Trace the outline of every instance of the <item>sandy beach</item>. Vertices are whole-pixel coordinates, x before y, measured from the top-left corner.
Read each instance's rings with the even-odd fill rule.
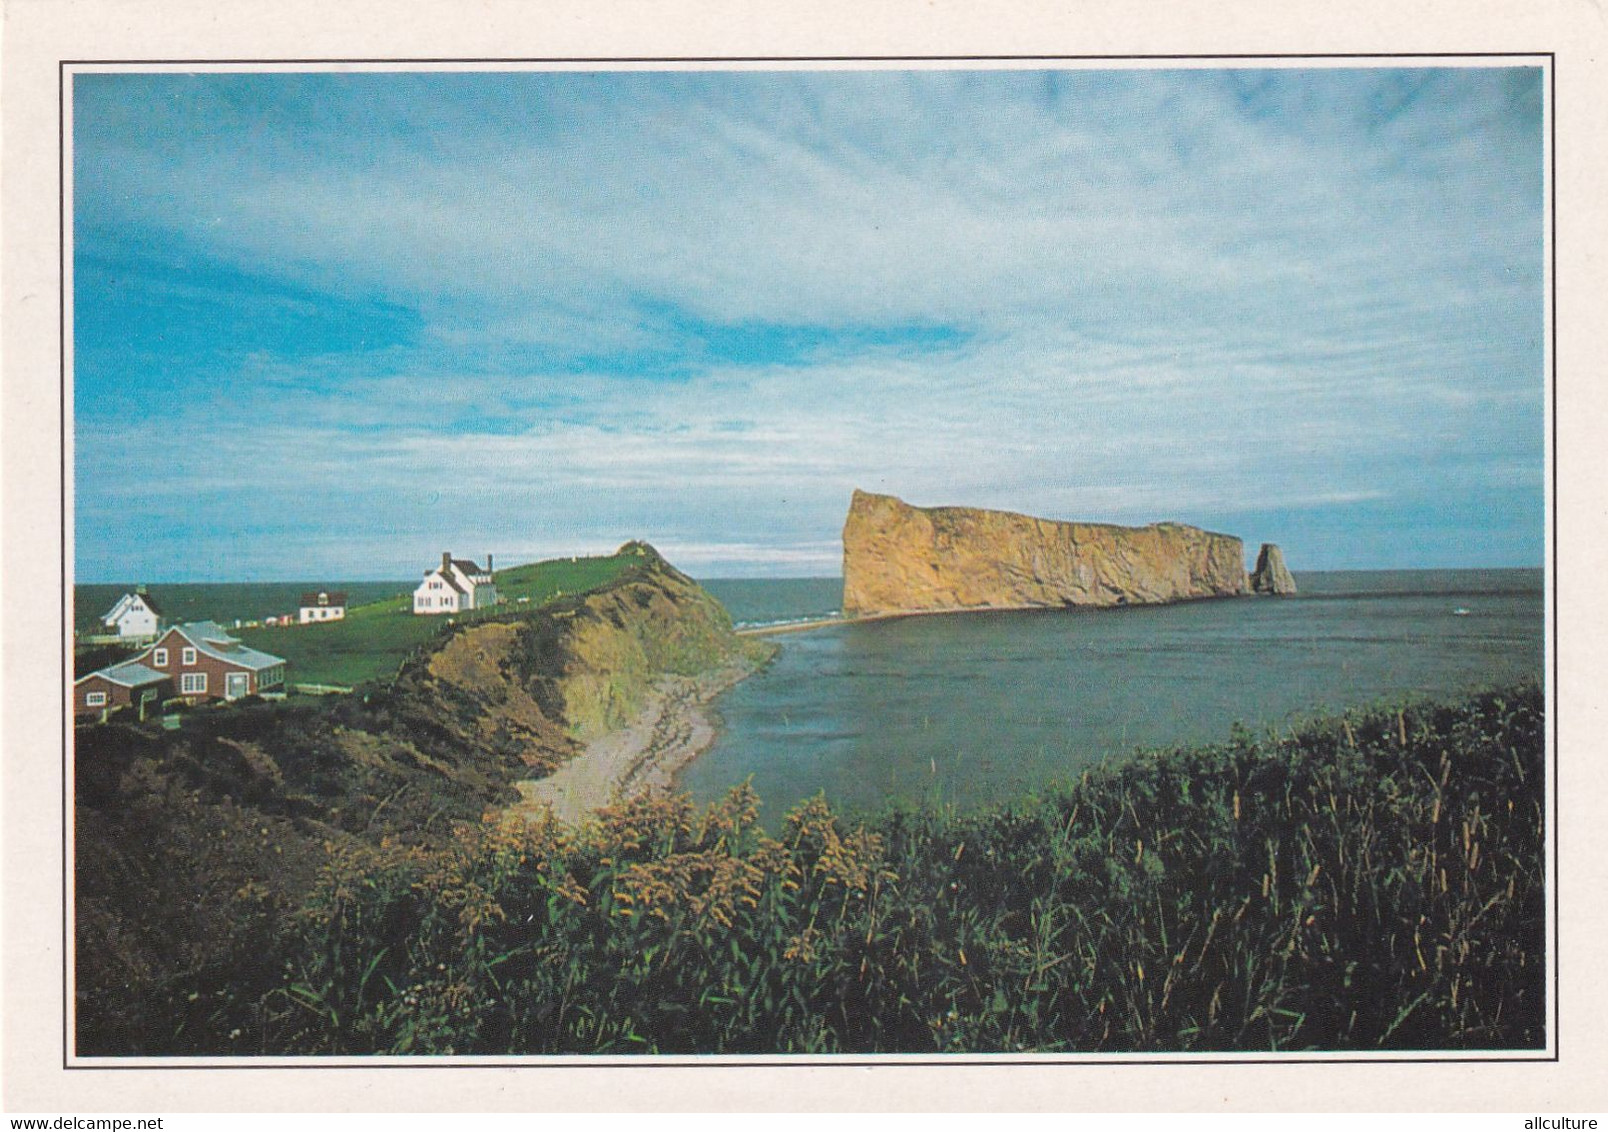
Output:
[[[736,635],[744,637],[765,637],[813,630],[830,626],[844,624],[845,619],[838,617],[792,622],[775,625],[767,625],[736,629]]]
[[[517,819],[549,807],[558,818],[575,824],[605,805],[642,794],[668,791],[675,773],[709,747],[717,733],[708,705],[713,698],[756,670],[751,664],[739,664],[716,670],[698,678],[667,676],[656,685],[636,720],[591,742],[585,751],[547,778],[515,782],[522,799],[503,812],[506,818]]]

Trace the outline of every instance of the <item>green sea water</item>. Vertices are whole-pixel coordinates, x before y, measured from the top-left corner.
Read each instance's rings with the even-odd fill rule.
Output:
[[[842,809],[868,813],[898,799],[968,807],[1010,798],[1139,747],[1224,741],[1236,723],[1255,728],[1285,728],[1311,714],[1407,695],[1449,695],[1542,673],[1545,642],[1543,574],[1540,570],[1303,573],[1296,597],[1232,599],[1126,609],[983,613],[838,625],[775,637],[781,651],[772,664],[716,701],[723,728],[715,745],[682,773],[679,786],[708,801],[751,776],[772,820],[801,799],[822,791]],[[837,617],[840,578],[704,581],[742,627]],[[213,619],[225,625],[293,611],[308,583],[152,585],[151,592],[171,620]],[[129,585],[76,586],[74,623],[87,630]],[[348,592],[354,605],[405,592],[411,582],[321,583]]]
[[[1303,573],[1296,597],[1228,599],[1120,609],[982,613],[839,625],[776,637],[781,649],[773,664],[716,701],[724,727],[715,745],[683,772],[679,784],[703,802],[750,777],[772,820],[801,799],[822,791],[842,810],[867,812],[899,799],[974,808],[1072,777],[1103,758],[1149,747],[1226,741],[1236,723],[1255,729],[1287,729],[1305,716],[1410,695],[1441,696],[1542,674],[1545,643],[1543,573],[1539,570]],[[747,583],[740,607],[748,623],[779,622],[835,611],[836,578]],[[717,597],[728,583],[710,582]]]

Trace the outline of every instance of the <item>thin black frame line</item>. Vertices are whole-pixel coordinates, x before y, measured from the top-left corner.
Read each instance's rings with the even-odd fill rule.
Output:
[[[1008,1054],[985,1059],[963,1055],[893,1053],[882,1055],[815,1055],[828,1060],[783,1060],[783,1055],[765,1055],[740,1061],[716,1061],[712,1058],[737,1055],[639,1055],[640,1061],[619,1060],[616,1055],[562,1055],[570,1060],[533,1062],[517,1060],[522,1055],[506,1055],[506,1060],[442,1063],[425,1054],[415,1063],[401,1064],[393,1060],[371,1065],[344,1061],[339,1064],[262,1064],[252,1061],[167,1065],[120,1065],[112,1058],[65,1066],[67,1070],[158,1072],[222,1070],[296,1071],[305,1070],[435,1070],[492,1069],[506,1070],[691,1069],[734,1069],[932,1068],[981,1067],[1066,1069],[1140,1065],[1197,1068],[1203,1065],[1302,1067],[1337,1065],[1422,1065],[1549,1064],[1559,1060],[1554,1056],[1352,1058],[1328,1057],[1306,1060],[1267,1057],[1237,1058],[1230,1055],[1181,1055],[1160,1061],[1121,1055],[1093,1060],[1100,1055],[1079,1055],[1089,1060],[1055,1060],[1052,1054],[1030,1061],[1010,1059]]]
[[[1548,200],[1550,211],[1550,328],[1552,381],[1551,415],[1552,547],[1551,593],[1552,597],[1552,647],[1553,675],[1549,707],[1553,742],[1552,808],[1553,814],[1553,856],[1551,876],[1553,888],[1553,938],[1550,950],[1553,968],[1552,1019],[1554,1058],[1561,1058],[1561,940],[1562,936],[1560,823],[1561,733],[1558,718],[1561,699],[1558,693],[1560,606],[1559,586],[1559,501],[1560,479],[1558,475],[1558,309],[1557,267],[1558,225],[1556,57],[1551,56],[1548,68],[1549,159]]]
[[[1016,54],[986,55],[890,55],[678,56],[385,57],[347,58],[314,57],[269,59],[257,58],[222,58],[66,59],[58,61],[64,66],[193,64],[209,66],[229,65],[384,64],[456,64],[533,63],[752,63],[821,62],[1065,61],[1070,62],[1139,60],[1184,61],[1303,59],[1331,59],[1507,58],[1552,56],[1552,51],[1439,51],[1398,53],[1260,53],[1064,55]]]
[[[58,466],[62,501],[59,546],[62,586],[59,610],[58,634],[69,625],[68,548],[67,464],[68,440],[67,371],[67,221],[65,203],[67,178],[66,159],[66,70],[60,67],[58,87],[58,259],[59,275],[58,344],[59,353],[58,430],[60,443]],[[61,834],[62,948],[62,1048],[65,1067],[72,1040],[69,1028],[72,986],[68,979],[68,958],[76,909],[67,863],[70,855],[69,831],[73,815],[68,802],[69,794],[76,801],[75,784],[68,781],[68,759],[73,747],[68,713],[64,710],[61,720],[62,740]],[[65,670],[68,649],[64,640],[58,666],[58,676]]]
[[[812,56],[754,57],[441,58],[226,60],[58,60],[58,155],[59,373],[61,501],[61,578],[68,578],[66,555],[68,509],[66,463],[68,417],[66,402],[66,86],[71,66],[189,63],[207,67],[234,64],[446,63],[545,62],[563,63],[656,62],[966,61],[970,60],[1075,61],[1110,60],[1521,58],[1545,59],[1547,68],[1550,153],[1549,213],[1552,248],[1550,281],[1553,388],[1551,419],[1553,630],[1551,656],[1555,677],[1558,663],[1559,597],[1557,306],[1557,152],[1556,51],[1483,51],[1339,54],[1309,53],[1204,55]],[[66,866],[68,845],[67,756],[71,749],[68,719],[63,715],[62,873],[63,905],[62,996],[63,1070],[175,1070],[460,1068],[784,1068],[825,1066],[1101,1066],[1158,1065],[1543,1064],[1561,1061],[1561,950],[1555,937],[1551,953],[1553,980],[1550,1056],[1354,1058],[1328,1057],[1318,1060],[1217,1057],[1209,1055],[1182,1060],[1168,1059],[1032,1060],[933,1060],[947,1055],[919,1055],[926,1060],[889,1062],[886,1055],[869,1060],[817,1061],[666,1062],[662,1060],[600,1064],[596,1058],[582,1064],[478,1062],[443,1065],[426,1063],[358,1065],[301,1064],[295,1065],[227,1064],[147,1066],[73,1063],[68,1022],[70,988],[67,969],[71,896]],[[1561,774],[1556,677],[1549,703],[1555,767],[1553,777],[1553,903],[1556,938],[1561,932],[1561,855],[1556,816]],[[67,623],[68,586],[62,585],[62,626]]]

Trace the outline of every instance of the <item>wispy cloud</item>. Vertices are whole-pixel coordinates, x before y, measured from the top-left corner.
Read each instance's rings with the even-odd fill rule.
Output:
[[[824,569],[849,490],[858,485],[942,501],[1123,521],[1344,513],[1364,501],[1417,515],[1439,491],[1468,490],[1466,466],[1503,491],[1541,460],[1541,173],[1537,71],[868,73],[392,76],[84,76],[75,85],[79,567],[101,575],[136,552],[148,577],[188,568],[183,546],[257,525],[277,533],[238,550],[236,568],[271,577],[285,533],[300,524],[352,531],[353,539],[308,535],[333,570],[373,572],[448,534],[554,554],[642,534],[712,571]],[[1495,495],[1486,517],[1508,555],[1539,555],[1541,500]],[[385,544],[396,550],[349,561],[331,547]],[[1317,543],[1289,548],[1314,566],[1338,554]]]

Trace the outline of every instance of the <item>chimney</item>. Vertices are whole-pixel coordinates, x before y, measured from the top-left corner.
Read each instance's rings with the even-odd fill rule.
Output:
[[[488,575],[493,574],[493,559],[492,554],[488,551],[487,558],[487,564],[486,571]]]
[[[444,551],[442,555],[441,571],[445,573],[450,572],[451,566],[451,556],[450,551]]]

